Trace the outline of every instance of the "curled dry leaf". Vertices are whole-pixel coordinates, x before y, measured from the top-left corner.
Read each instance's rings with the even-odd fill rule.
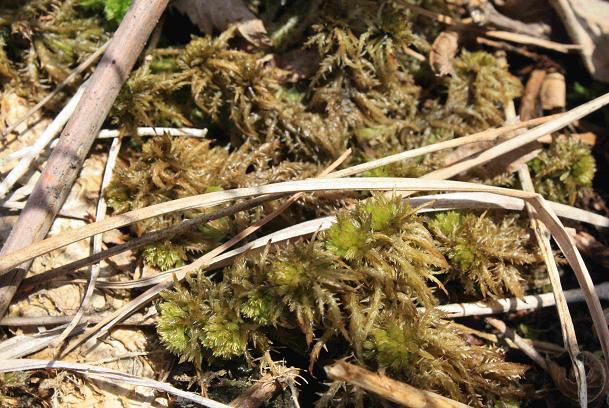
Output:
[[[187,15],[194,24],[204,33],[210,33],[215,29],[222,31],[232,24],[237,22],[237,29],[242,36],[251,43],[257,46],[262,46],[270,44],[266,29],[262,21],[251,12],[242,0],[176,0],[172,4],[175,9]]]
[[[564,109],[566,106],[566,87],[565,78],[563,74],[556,72],[545,75],[541,86],[540,97],[543,110]]]
[[[452,62],[458,50],[458,41],[459,37],[457,33],[453,31],[444,31],[437,36],[432,45],[429,55],[429,62],[432,69],[437,76],[442,76],[450,74],[454,71]]]
[[[521,100],[519,115],[520,113],[520,120],[524,121],[540,115],[541,111],[539,108],[538,98],[543,83],[546,76],[546,71],[541,69],[534,69],[531,73],[525,87],[524,93]]]

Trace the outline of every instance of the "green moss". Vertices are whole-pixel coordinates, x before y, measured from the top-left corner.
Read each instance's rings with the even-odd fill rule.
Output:
[[[337,346],[343,356],[352,353],[361,365],[387,368],[394,377],[425,388],[445,393],[456,399],[480,406],[480,394],[489,402],[503,396],[520,397],[516,382],[523,372],[523,366],[505,362],[497,349],[468,345],[457,330],[432,311],[422,315],[415,306],[437,304],[431,288],[440,282],[435,278],[447,265],[426,227],[413,210],[397,198],[390,199],[379,196],[364,202],[352,211],[339,213],[337,224],[310,242],[297,242],[266,250],[262,255],[244,257],[212,279],[201,275],[188,281],[189,288],[180,285],[173,291],[164,292],[159,308],[158,330],[166,346],[175,353],[200,364],[202,358],[250,358],[249,349],[258,353],[270,349],[269,338],[286,338],[282,343],[300,354],[303,349],[284,334],[299,330],[309,346],[310,369],[319,358],[322,349],[329,344]],[[322,397],[320,404],[334,400],[340,390],[331,388],[332,396]],[[362,393],[345,395],[345,401],[364,398]],[[360,236],[361,240],[348,239],[349,234]]]
[[[565,137],[560,137],[555,139],[551,145],[530,162],[530,166],[536,191],[540,193],[547,199],[573,205],[577,198],[589,191],[596,171],[596,164],[589,147],[581,142]]]
[[[467,293],[472,294],[480,292],[483,296],[502,297],[507,291],[517,296],[523,296],[521,267],[535,262],[536,258],[530,250],[529,235],[526,228],[519,225],[516,218],[507,216],[498,222],[493,221],[490,216],[485,214],[479,217],[473,214],[466,214],[452,211],[439,214],[431,220],[429,225],[435,236],[443,245],[443,252],[448,256],[451,266],[451,279],[457,280],[464,286]]]
[[[509,72],[506,65],[501,63],[495,56],[485,52],[470,52],[463,50],[453,63],[456,72],[448,80],[448,97],[446,103],[447,109],[460,115],[465,120],[464,124],[472,129],[486,128],[501,123],[504,117],[503,108],[512,99],[521,95],[522,87],[518,79]]]
[[[146,247],[143,252],[144,261],[149,264],[154,266],[162,271],[182,266],[187,258],[183,249],[174,245],[167,241],[153,244]]]
[[[2,36],[14,59],[9,62],[0,56],[0,72],[4,72],[4,68],[10,65],[20,69],[19,76],[15,76],[16,88],[24,97],[37,100],[45,96],[50,85],[56,85],[64,81],[70,72],[89,55],[95,51],[107,40],[108,36],[103,27],[101,19],[84,12],[75,1],[58,2],[54,0],[31,0],[26,2],[10,0],[0,3],[0,30],[10,32],[7,36]],[[53,101],[61,101],[62,94]]]
[[[80,4],[85,7],[104,10],[103,11],[106,19],[111,22],[118,24],[122,19],[126,13],[130,5],[132,0],[80,0]]]
[[[487,395],[485,406],[492,405],[493,401],[506,397],[524,396],[524,393],[515,381],[523,375],[524,366],[504,361],[501,353],[492,348],[470,345],[464,342],[459,331],[452,327],[451,323],[440,320],[433,312],[412,316],[405,310],[398,314],[388,312],[384,313],[379,320],[379,324],[371,332],[369,339],[366,343],[366,357],[387,370],[393,375],[403,377],[407,383],[423,389],[441,392],[454,399],[476,406],[480,404],[477,393]],[[493,372],[502,374],[498,376],[487,375]]]

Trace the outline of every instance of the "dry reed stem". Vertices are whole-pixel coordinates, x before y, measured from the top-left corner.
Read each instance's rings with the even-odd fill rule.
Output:
[[[380,373],[375,373],[355,365],[346,363],[343,359],[329,366],[323,368],[330,379],[347,382],[365,390],[376,394],[388,400],[409,408],[468,408],[470,406],[442,396],[433,392],[418,389],[412,386],[392,379]]]

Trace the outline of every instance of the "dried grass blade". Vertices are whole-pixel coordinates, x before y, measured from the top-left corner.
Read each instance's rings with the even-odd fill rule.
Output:
[[[565,113],[559,117],[553,120],[538,126],[491,148],[470,159],[466,159],[451,166],[427,174],[421,177],[427,179],[447,179],[476,166],[486,163],[495,158],[522,146],[534,141],[543,136],[559,130],[573,122],[601,108],[609,103],[609,92],[595,99],[579,106]]]
[[[527,212],[529,213],[531,225],[534,232],[547,269],[552,288],[561,325],[562,336],[570,357],[577,384],[579,402],[581,407],[588,407],[588,402],[586,372],[583,363],[578,357],[580,353],[574,326],[560,280],[560,276],[558,270],[552,251],[550,239],[550,234],[545,226],[537,220],[535,210],[527,203]],[[535,191],[533,183],[526,163],[518,172],[523,190],[531,192]],[[544,370],[547,370],[547,366],[543,365]]]
[[[436,191],[440,190],[451,191],[486,192],[526,199],[531,196],[521,191],[454,181],[413,179],[403,178],[360,178],[338,179],[325,178],[286,182],[208,193],[162,203],[132,211],[84,226],[77,229],[69,230],[63,233],[32,244],[27,247],[9,253],[0,257],[0,274],[4,274],[12,268],[24,262],[69,244],[94,235],[131,224],[152,217],[176,211],[197,208],[207,208],[242,198],[247,198],[270,194],[327,191],[354,191],[363,190],[386,191],[401,190],[424,191]]]
[[[99,194],[99,198],[96,210],[96,220],[102,220],[106,217],[107,205],[104,195],[104,191],[110,183],[120,150],[122,139],[117,138],[113,140],[110,148],[104,172],[102,178]],[[89,302],[93,295],[101,266],[99,262],[91,266],[89,282],[80,306],[75,316],[58,338],[53,341],[53,347],[59,347],[63,342],[72,332],[81,321]],[[92,251],[94,254],[100,252],[102,248],[102,234],[98,234],[93,237],[93,246]]]
[[[304,192],[299,192],[292,196],[285,202],[272,212],[254,224],[245,229],[225,243],[218,246],[182,269],[174,276],[174,280],[180,280],[189,274],[203,268],[209,264],[211,260],[256,231],[279,215],[292,204],[303,196]],[[84,341],[94,335],[99,336],[106,332],[117,322],[127,317],[163,290],[171,287],[174,281],[168,280],[156,285],[148,290],[142,295],[138,297],[113,313],[106,319],[97,324],[91,329],[87,331],[68,346],[65,352],[67,354]],[[348,149],[336,160],[320,174],[320,177],[325,177],[343,162],[351,153],[351,149]]]

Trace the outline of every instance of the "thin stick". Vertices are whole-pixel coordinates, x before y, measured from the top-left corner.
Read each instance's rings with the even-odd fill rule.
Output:
[[[553,254],[550,239],[551,236],[545,225],[538,221],[536,217],[536,211],[528,203],[526,207],[530,217],[531,225],[536,237],[540,250],[545,262],[552,288],[561,325],[562,336],[569,354],[575,375],[577,384],[580,405],[584,408],[588,406],[587,384],[585,368],[583,362],[578,357],[580,353],[574,326],[568,307],[567,301],[561,285],[559,272]],[[535,191],[533,183],[526,163],[518,172],[523,190],[533,192]]]
[[[463,145],[494,140],[498,137],[510,132],[527,127],[536,126],[556,120],[564,114],[557,114],[533,119],[483,131],[474,134],[453,139],[410,150],[392,155],[379,159],[364,163],[342,170],[332,173],[332,177],[347,177],[367,171],[393,163],[450,148],[458,147]]]
[[[537,38],[529,35],[505,31],[484,31],[483,33],[488,36],[494,38],[526,45],[531,45],[552,50],[561,53],[568,53],[575,50],[581,50],[581,46],[576,44],[568,44],[560,43],[540,38]]]
[[[190,219],[161,230],[154,231],[120,245],[115,246],[87,257],[50,270],[34,275],[23,280],[21,287],[26,289],[31,287],[48,281],[56,277],[61,276],[126,251],[138,248],[147,244],[179,234],[186,231],[195,225],[199,225],[246,210],[278,197],[276,194],[275,196],[264,196],[252,199],[245,202],[239,203],[212,213]]]
[[[0,322],[0,326],[18,327],[39,326],[51,326],[62,325],[68,323],[74,319],[75,315],[69,315],[65,316],[22,316],[4,317]],[[143,318],[139,316],[132,316],[120,323],[123,325],[128,326],[132,325],[135,326],[153,324],[156,322],[153,318],[153,315]],[[94,314],[96,315],[85,315],[82,320],[88,323],[98,323],[106,316]]]
[[[74,371],[86,377],[94,377],[113,382],[121,382],[139,386],[153,388],[167,393],[199,404],[206,407],[213,408],[230,408],[229,406],[174,387],[167,383],[132,375],[108,368],[98,367],[93,365],[52,360],[20,359],[9,359],[0,362],[0,372],[9,372],[44,369],[60,369]]]
[[[61,134],[59,144],[53,151],[41,176],[2,249],[0,254],[6,254],[44,238],[73,185],[85,159],[120,89],[130,72],[147,39],[167,5],[168,0],[135,0],[131,5],[100,62],[91,77],[85,92],[74,113]],[[0,316],[3,316],[9,305],[17,288],[31,265],[30,261],[0,277]]]
[[[85,90],[87,82],[85,82],[60,112],[52,122],[38,138],[34,144],[28,148],[27,152],[17,165],[13,168],[0,184],[0,199],[5,197],[15,184],[30,168],[33,161],[37,158],[39,154],[60,132],[71,117]]]
[[[372,372],[360,367],[341,360],[329,366],[323,368],[330,379],[348,382],[363,389],[374,393],[386,399],[406,407],[413,408],[468,408],[469,406],[432,392],[418,389],[412,386],[392,379],[382,374]]]
[[[3,131],[1,137],[3,138],[14,130],[22,123],[40,109],[58,93],[71,83],[74,79],[88,68],[104,53],[110,42],[108,41],[88,57],[66,77],[62,83],[58,85],[55,89],[46,96],[23,116]]]
[[[104,191],[110,183],[120,150],[122,138],[115,138],[112,143],[108,156],[99,192],[99,198],[96,211],[96,220],[102,220],[106,217],[107,205],[104,195]],[[89,302],[92,297],[101,266],[100,263],[94,263],[91,268],[89,282],[80,306],[75,316],[58,338],[53,341],[52,348],[58,347],[72,332],[81,321]],[[93,237],[92,253],[100,253],[102,247],[102,234],[98,234]]]
[[[464,303],[456,303],[437,306],[436,309],[446,313],[446,317],[451,318],[456,318],[470,316],[477,316],[498,314],[505,313],[528,310],[534,310],[556,305],[555,297],[553,292],[543,293],[544,294],[527,295],[520,299],[515,297],[476,302]],[[585,301],[585,297],[581,289],[572,289],[563,292],[566,303],[573,303]],[[595,286],[595,290],[601,300],[609,300],[609,281]],[[426,309],[420,308],[421,312]]]
[[[203,138],[207,135],[207,129],[185,128],[152,127],[138,127],[136,130],[137,135],[141,137],[152,136],[161,136],[165,134],[172,136],[183,136]],[[0,164],[1,164],[27,156],[32,150],[33,146],[28,146],[0,158]],[[102,129],[98,135],[97,139],[115,138],[120,136],[120,131],[112,129]],[[53,148],[57,146],[57,141],[53,141],[49,147]]]
[[[507,326],[503,321],[497,319],[491,318],[485,318],[485,322],[492,326],[500,332],[502,336],[510,339],[522,351],[530,358],[538,364],[544,371],[548,371],[548,366],[545,359],[536,351],[534,347],[529,344],[520,336],[509,328]]]
[[[536,127],[520,135],[510,139],[487,150],[472,158],[464,160],[451,166],[428,173],[421,177],[424,179],[447,179],[459,174],[474,167],[488,162],[493,159],[517,148],[532,142],[539,138],[563,128],[573,122],[601,108],[609,103],[609,92],[597,98],[577,107],[569,111],[557,118],[551,121]]]

